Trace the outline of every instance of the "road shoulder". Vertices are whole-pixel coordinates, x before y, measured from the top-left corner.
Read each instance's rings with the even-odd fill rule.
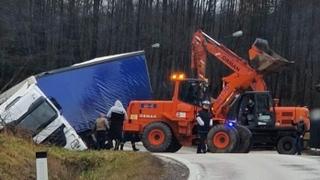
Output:
[[[183,178],[181,179],[196,180],[201,179],[201,177],[200,170],[198,166],[185,159],[174,156],[174,154],[155,153],[153,154],[165,161],[170,163],[174,163],[179,166],[183,166],[185,169],[184,171],[180,171],[173,179],[178,179],[181,177]],[[180,173],[185,174],[182,176],[178,174],[182,174]]]

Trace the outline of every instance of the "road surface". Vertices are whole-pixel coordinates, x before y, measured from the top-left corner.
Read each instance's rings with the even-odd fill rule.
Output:
[[[190,171],[190,179],[194,179],[229,180],[302,180],[320,180],[320,156],[312,156],[304,155],[300,156],[288,155],[280,155],[273,151],[252,151],[248,154],[238,154],[234,153],[226,154],[209,153],[205,154],[196,154],[194,148],[185,147],[176,153],[154,153],[157,155],[170,157],[187,165]],[[143,147],[139,144],[139,148],[144,151]]]

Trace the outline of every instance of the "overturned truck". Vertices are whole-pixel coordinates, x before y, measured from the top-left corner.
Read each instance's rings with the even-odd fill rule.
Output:
[[[36,143],[45,143],[58,145],[70,149],[84,150],[91,147],[92,143],[91,135],[91,127],[100,113],[106,113],[118,98],[126,106],[131,100],[136,99],[145,100],[151,97],[151,89],[145,56],[143,51],[137,51],[123,54],[101,57],[67,67],[46,72],[30,77],[5,92],[0,95],[0,116],[2,124],[1,129],[5,126],[13,126],[29,130],[33,138]]]

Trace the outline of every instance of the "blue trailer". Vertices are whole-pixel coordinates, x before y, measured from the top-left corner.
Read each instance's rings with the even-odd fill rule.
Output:
[[[106,113],[118,98],[126,108],[131,100],[145,100],[151,98],[152,94],[144,50],[123,54],[101,57],[67,67],[42,73],[36,76],[37,84],[47,97],[53,100],[61,110],[63,115],[75,130],[78,134],[82,135],[91,130],[93,123],[100,113]]]

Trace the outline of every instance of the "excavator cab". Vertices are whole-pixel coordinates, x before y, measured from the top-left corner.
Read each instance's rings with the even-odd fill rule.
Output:
[[[272,103],[272,99],[268,91],[263,92],[249,91],[251,92],[246,92],[240,95],[232,106],[233,106],[234,110],[233,113],[233,117],[235,120],[236,118],[238,123],[242,125],[247,126],[250,128],[262,127],[273,128],[275,124],[275,118],[273,111],[271,111],[273,106]],[[230,119],[230,114],[229,117]]]

